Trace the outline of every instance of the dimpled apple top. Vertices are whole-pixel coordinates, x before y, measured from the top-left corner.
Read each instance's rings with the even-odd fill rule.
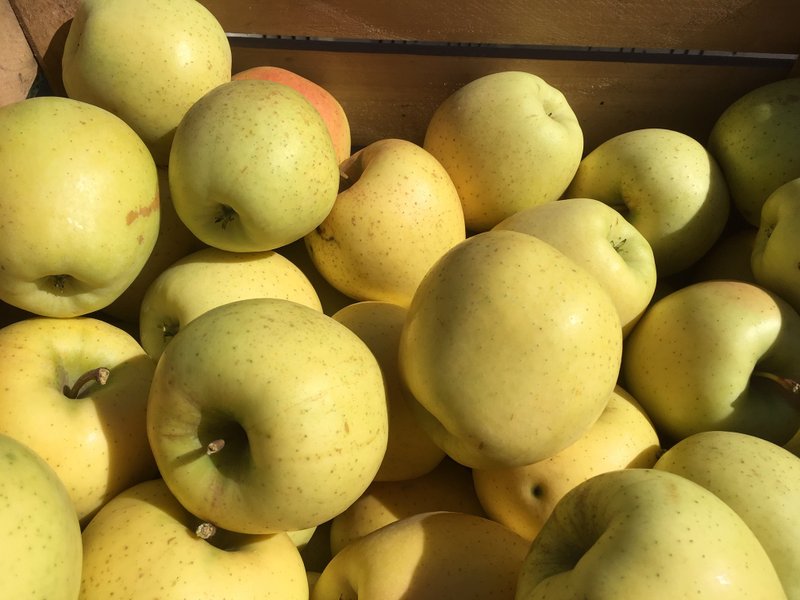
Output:
[[[184,327],[167,346],[158,363],[151,388],[147,415],[148,434],[160,472],[175,496],[192,513],[222,528],[250,534],[298,530],[321,524],[344,510],[362,494],[377,473],[387,446],[388,414],[382,374],[377,359],[354,332],[318,310],[284,299],[258,298],[237,301],[209,310]]]
[[[615,387],[621,359],[622,330],[616,307],[595,278],[549,244],[533,236],[516,231],[502,230],[478,233],[457,245],[435,263],[423,280],[412,301],[401,336],[399,354],[401,377],[416,401],[413,405],[425,428],[453,459],[475,468],[508,467],[533,463],[555,454],[579,438],[600,415]]]
[[[338,193],[339,171],[334,146],[326,125],[319,113],[300,93],[283,84],[260,80],[235,80],[217,87],[192,106],[176,130],[169,162],[169,182],[174,207],[180,218],[197,237],[208,245],[231,251],[264,251],[286,245],[304,236],[320,224],[330,211]]]
[[[52,317],[71,317],[99,310],[116,299],[137,276],[153,250],[159,229],[159,192],[156,166],[145,145],[129,126],[111,113],[90,104],[59,97],[39,97],[25,100],[0,108],[0,299],[31,312]]]

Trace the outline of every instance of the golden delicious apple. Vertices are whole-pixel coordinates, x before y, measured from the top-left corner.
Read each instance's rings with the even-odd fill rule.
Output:
[[[600,415],[617,383],[622,351],[622,330],[616,307],[595,277],[551,245],[531,235],[508,229],[475,234],[445,253],[426,275],[411,302],[401,336],[398,358],[402,380],[414,398],[412,406],[426,431],[453,459],[473,468],[518,467],[548,458],[576,441]]]
[[[800,315],[784,300],[756,285],[734,280],[710,280],[683,287],[653,303],[625,341],[622,369],[623,384],[649,415],[666,446],[694,433],[707,430],[741,431],[783,445],[800,427],[800,401],[782,382],[783,378],[800,381]]]
[[[356,152],[340,166],[344,178],[343,185],[330,212],[320,225],[305,237],[311,258],[320,273],[335,287],[348,296],[361,300],[381,300],[407,307],[423,275],[441,255],[466,237],[464,215],[458,193],[446,170],[429,152],[412,142],[400,139],[381,139]]]
[[[619,314],[623,329],[623,335],[627,335],[650,302],[655,290],[657,279],[655,259],[649,243],[640,232],[617,211],[603,202],[588,198],[570,198],[542,204],[522,210],[508,217],[496,225],[493,229],[509,229],[533,235],[547,242],[575,261],[596,277],[612,298]]]
[[[179,330],[201,314],[219,305],[246,298],[270,297],[291,300],[321,311],[321,304],[314,288],[299,268],[281,255],[271,251],[245,253],[231,252],[209,247],[194,251],[165,268],[151,283],[142,298],[138,322],[141,344],[152,358],[158,359],[166,346]]]
[[[62,56],[62,77],[67,96],[97,105],[116,114],[129,124],[149,147],[158,165],[166,166],[175,129],[189,107],[208,91],[231,79],[231,49],[224,30],[213,14],[196,0],[80,0],[70,25]]]
[[[501,71],[477,78],[454,92],[437,107],[426,128],[423,146],[441,162],[453,180],[462,201],[467,229],[474,232],[488,230],[503,219],[524,208],[560,198],[577,170],[583,151],[583,132],[575,114],[562,92],[534,74],[520,71]]]
[[[375,481],[392,481],[410,479],[426,474],[439,464],[445,455],[444,451],[429,437],[418,421],[412,409],[398,371],[398,352],[401,333],[407,312],[405,308],[388,302],[376,301],[362,301],[350,304],[334,314],[333,318],[353,331],[364,341],[376,357],[382,369],[386,389],[389,424],[387,449],[380,467],[375,476]]]
[[[35,452],[16,438],[0,434],[0,496],[2,503],[3,544],[0,548],[0,588],[4,597],[19,599],[77,600],[80,587],[82,551],[80,524],[71,499],[63,483],[50,466]]]
[[[0,389],[0,431],[17,438],[35,451],[53,468],[65,485],[83,524],[109,499],[130,485],[157,475],[156,466],[147,440],[145,415],[148,394],[155,366],[135,339],[124,331],[104,321],[88,317],[61,319],[40,317],[24,320],[0,329],[0,371],[4,384]]]
[[[384,382],[379,363],[364,342],[347,327],[313,308],[286,299],[256,298],[227,303],[201,314],[178,332],[159,359],[150,391],[147,415],[148,435],[161,475],[178,500],[193,514],[221,528],[248,534],[298,530],[321,524],[345,509],[364,492],[379,468],[387,446],[388,420]]]
[[[780,186],[767,197],[762,207],[760,222],[753,244],[751,258],[751,266],[755,282],[776,293],[790,303],[796,310],[800,310],[800,239],[798,235],[800,228],[800,177]]]
[[[141,600],[145,598],[188,598],[199,600],[227,598],[239,600],[307,600],[309,593],[305,568],[297,548],[287,534],[249,535],[216,530],[206,539],[207,525],[185,510],[160,478],[134,485],[113,499],[92,519],[83,532],[83,562],[80,600]]]
[[[491,600],[513,600],[519,569],[528,547],[528,542],[496,521],[465,513],[439,511],[414,515],[394,522],[350,543],[334,556],[319,576],[311,592],[311,600],[373,599],[390,600],[461,600],[467,598]]]
[[[559,453],[531,465],[502,469],[473,469],[474,487],[480,502],[489,517],[504,524],[526,539],[533,540],[559,501],[569,490],[598,473],[625,468],[648,468],[654,465],[662,449],[657,434],[648,417],[630,394],[618,386],[612,394],[606,407],[598,419],[582,437]]]
[[[108,306],[135,279],[150,255],[159,233],[159,192],[156,166],[146,147],[132,129],[116,116],[93,105],[62,97],[35,97],[0,108],[0,217],[4,232],[0,238],[0,300],[42,316],[69,317],[87,314]]]
[[[516,600],[550,600],[590,598],[594,600],[719,598],[749,600],[785,600],[786,596],[774,567],[758,539],[738,514],[717,496],[693,481],[670,472],[652,469],[623,469],[599,474],[573,488],[558,504],[531,546],[522,566],[518,582]]]
[[[435,511],[459,512],[485,517],[485,513],[477,496],[470,469],[446,457],[430,472],[416,478],[402,481],[373,481],[359,499],[331,520],[329,538],[331,555],[336,554],[349,543],[395,521],[418,514]]]
[[[583,158],[565,195],[571,197],[590,197],[606,203],[619,210],[642,234],[652,247],[659,277],[672,275],[688,268],[707,252],[720,236],[726,224],[730,208],[729,192],[721,170],[713,157],[700,142],[682,132],[666,129],[648,128],[625,132],[603,142]]]
[[[726,108],[714,124],[708,140],[708,148],[716,158],[727,180],[733,203],[746,221],[758,227],[762,206],[768,196],[781,185],[800,176],[800,155],[797,151],[797,141],[800,136],[800,77],[793,77],[766,84],[743,95]]]
[[[791,600],[800,599],[800,555],[797,551],[797,542],[800,537],[800,458],[781,447],[757,437],[735,432],[709,431],[695,434],[680,441],[668,449],[655,464],[655,468],[675,473],[696,482],[712,492],[734,509],[756,535],[772,561],[780,578],[787,596]]]
[[[178,125],[174,138],[169,163],[169,183],[175,210],[187,227],[204,243],[224,250],[244,252],[271,250],[299,239],[317,227],[329,213],[336,199],[339,183],[339,168],[331,137],[320,114],[304,96],[289,86],[274,82],[259,80],[236,80],[220,85],[195,102]]]

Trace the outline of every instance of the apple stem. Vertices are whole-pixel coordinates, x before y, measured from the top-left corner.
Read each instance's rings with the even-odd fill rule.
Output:
[[[204,522],[199,524],[195,530],[196,536],[204,540],[208,540],[216,534],[217,529],[212,523]]]
[[[211,455],[216,453],[223,449],[225,445],[225,439],[217,439],[212,441],[207,445],[207,449],[206,451],[207,455]]]
[[[84,386],[92,382],[96,382],[100,385],[105,385],[110,375],[110,370],[105,367],[99,367],[83,373],[75,382],[72,387],[65,384],[62,391],[65,396],[72,399],[77,399]]]
[[[800,382],[768,372],[761,371],[753,372],[753,375],[768,379],[776,383],[789,392],[796,395],[800,395]]]

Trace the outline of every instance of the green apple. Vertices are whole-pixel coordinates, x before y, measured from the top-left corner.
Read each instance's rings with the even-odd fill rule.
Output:
[[[14,436],[37,452],[54,470],[65,484],[83,525],[109,499],[130,485],[157,475],[156,466],[147,440],[145,415],[148,395],[155,365],[135,339],[123,330],[104,321],[89,317],[62,319],[40,317],[27,319],[0,329],[0,375],[5,383],[0,390],[0,432]]]
[[[757,437],[735,432],[709,431],[695,434],[680,441],[668,449],[656,462],[655,468],[676,473],[701,485],[719,497],[739,514],[758,538],[775,567],[788,598],[800,599],[800,555],[797,551],[797,541],[800,537],[800,520],[797,513],[800,508],[800,458],[781,447]]]
[[[546,459],[526,466],[501,469],[473,469],[474,488],[481,504],[489,517],[504,524],[528,540],[534,539],[559,501],[569,490],[598,473],[625,468],[648,468],[654,465],[661,451],[661,444],[652,423],[636,401],[628,392],[618,386],[612,394],[602,414],[584,435],[565,449]]]
[[[361,149],[340,165],[343,176],[343,185],[330,212],[320,225],[305,237],[311,259],[320,273],[335,287],[347,296],[361,300],[380,300],[407,307],[423,275],[441,255],[466,237],[464,215],[458,193],[448,173],[430,153],[416,144],[402,139],[380,139]]]
[[[419,514],[398,520],[350,543],[332,558],[320,575],[311,591],[311,600],[377,599],[386,600],[460,600],[466,598],[513,598],[518,573],[529,543],[500,524],[487,518],[465,513],[438,511]]]
[[[589,598],[596,600],[708,598],[782,600],[787,598],[774,567],[759,540],[736,512],[710,491],[678,474],[652,469],[623,469],[599,474],[580,484],[562,498],[530,547],[520,573],[515,600],[551,600]]]
[[[411,302],[401,336],[398,356],[401,378],[415,401],[411,403],[425,431],[455,460],[473,468],[518,467],[548,458],[577,440],[601,414],[617,382],[622,352],[622,329],[615,305],[595,277],[551,245],[531,235],[508,229],[476,233],[447,252],[427,273]]]
[[[224,250],[242,252],[271,250],[299,239],[317,227],[329,213],[336,199],[339,183],[339,170],[332,139],[320,114],[304,96],[291,87],[275,82],[259,80],[236,80],[216,87],[194,103],[176,128],[169,160],[169,183],[175,210],[187,227],[204,243]]]
[[[211,246],[191,253],[168,266],[151,282],[141,301],[139,322],[139,336],[143,347],[152,358],[158,359],[167,345],[180,329],[203,313],[219,305],[246,298],[270,297],[291,300],[321,311],[320,301],[312,285],[299,268],[283,256],[272,251],[242,253],[225,251]]]
[[[94,312],[110,304],[136,277],[147,260],[156,242],[159,226],[159,192],[156,166],[145,145],[129,126],[113,114],[90,104],[60,97],[34,97],[0,108],[0,221],[4,226],[0,242],[0,300],[39,315],[57,317],[72,317]]]
[[[790,303],[796,310],[800,310],[800,245],[797,234],[800,229],[800,177],[782,185],[769,195],[762,206],[760,222],[753,244],[751,256],[751,266],[755,282],[776,293]]]
[[[667,129],[648,128],[629,131],[606,140],[583,158],[565,195],[569,197],[590,197],[606,203],[618,209],[642,234],[652,247],[659,277],[675,274],[688,268],[707,252],[723,232],[730,210],[730,200],[727,185],[719,166],[713,157],[699,141],[681,132]]]
[[[364,493],[350,506],[331,520],[329,537],[331,554],[335,555],[349,543],[395,521],[418,514],[435,511],[451,511],[486,517],[473,484],[471,469],[446,457],[433,470],[416,478],[399,481],[373,481]]]
[[[189,107],[209,90],[231,79],[231,47],[223,28],[211,12],[196,0],[80,0],[68,31],[62,57],[62,80],[68,96],[100,106],[119,116],[133,128],[150,149],[158,165],[166,166],[175,129]]]
[[[574,111],[562,92],[534,74],[512,70],[497,72],[477,78],[455,91],[438,106],[426,127],[423,146],[441,162],[452,178],[462,201],[467,228],[474,232],[488,230],[503,219],[524,208],[560,198],[577,170],[584,148],[583,132]]]
[[[800,315],[781,298],[754,284],[732,280],[710,280],[686,286],[660,299],[649,308],[626,340],[623,353],[622,374],[624,385],[643,407],[668,446],[676,441],[701,431],[718,430],[740,431],[783,445],[800,427],[800,401],[780,382],[800,379]]]
[[[183,508],[160,478],[137,484],[111,500],[90,522],[83,531],[83,555],[81,600],[140,600],[146,598],[190,598],[194,599],[233,598],[237,600],[307,600],[309,592],[305,569],[298,550],[287,534],[248,535],[213,529]]]
[[[77,600],[80,586],[82,553],[81,530],[74,506],[64,484],[50,466],[34,451],[16,438],[0,434],[0,496],[2,503],[3,544],[0,550],[0,558],[3,568],[0,572],[0,585],[4,597],[18,599]]]
[[[318,310],[286,299],[256,298],[227,303],[203,313],[179,331],[158,360],[150,391],[147,414],[148,436],[160,473],[175,496],[190,512],[218,527],[246,534],[299,530],[322,524],[346,508],[364,492],[380,467],[388,442],[388,417],[383,378],[379,364],[365,343],[351,330]]]
[[[707,146],[718,162],[727,180],[734,206],[751,225],[758,227],[763,204],[768,196],[781,185],[800,176],[800,155],[797,151],[797,140],[800,135],[800,104],[797,100],[800,93],[800,77],[793,77],[766,84],[750,91],[736,100],[725,109],[714,124],[709,137]]]
[[[724,233],[711,248],[711,249],[692,266],[689,272],[689,281],[697,282],[712,279],[732,279],[752,283],[756,283],[751,264],[752,254],[758,230],[750,225]]]
[[[401,333],[408,309],[391,303],[379,301],[361,301],[350,304],[334,314],[333,318],[353,331],[365,342],[377,359],[382,369],[386,389],[389,424],[387,449],[380,467],[375,476],[375,481],[392,481],[412,479],[428,473],[441,462],[445,455],[444,451],[429,437],[418,421],[404,387],[398,369],[398,353]]]
[[[533,235],[555,247],[595,276],[614,301],[623,327],[623,334],[627,335],[652,299],[657,281],[655,258],[649,243],[640,232],[617,211],[603,202],[589,198],[569,198],[542,204],[522,210],[508,217],[496,225],[493,229],[509,229]]]

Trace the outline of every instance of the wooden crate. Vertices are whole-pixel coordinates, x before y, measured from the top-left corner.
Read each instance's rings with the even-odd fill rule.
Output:
[[[355,147],[383,137],[400,137],[421,143],[427,121],[438,104],[455,89],[478,76],[503,69],[518,69],[536,73],[565,93],[584,127],[587,151],[612,135],[638,127],[670,127],[704,140],[718,113],[739,96],[763,84],[800,73],[798,69],[800,4],[797,0],[642,0],[627,3],[616,0],[480,1],[411,0],[202,0],[230,34],[235,71],[268,63],[289,68],[327,87],[342,103],[350,119]],[[61,93],[60,56],[66,32],[78,0],[7,0],[55,94]]]

